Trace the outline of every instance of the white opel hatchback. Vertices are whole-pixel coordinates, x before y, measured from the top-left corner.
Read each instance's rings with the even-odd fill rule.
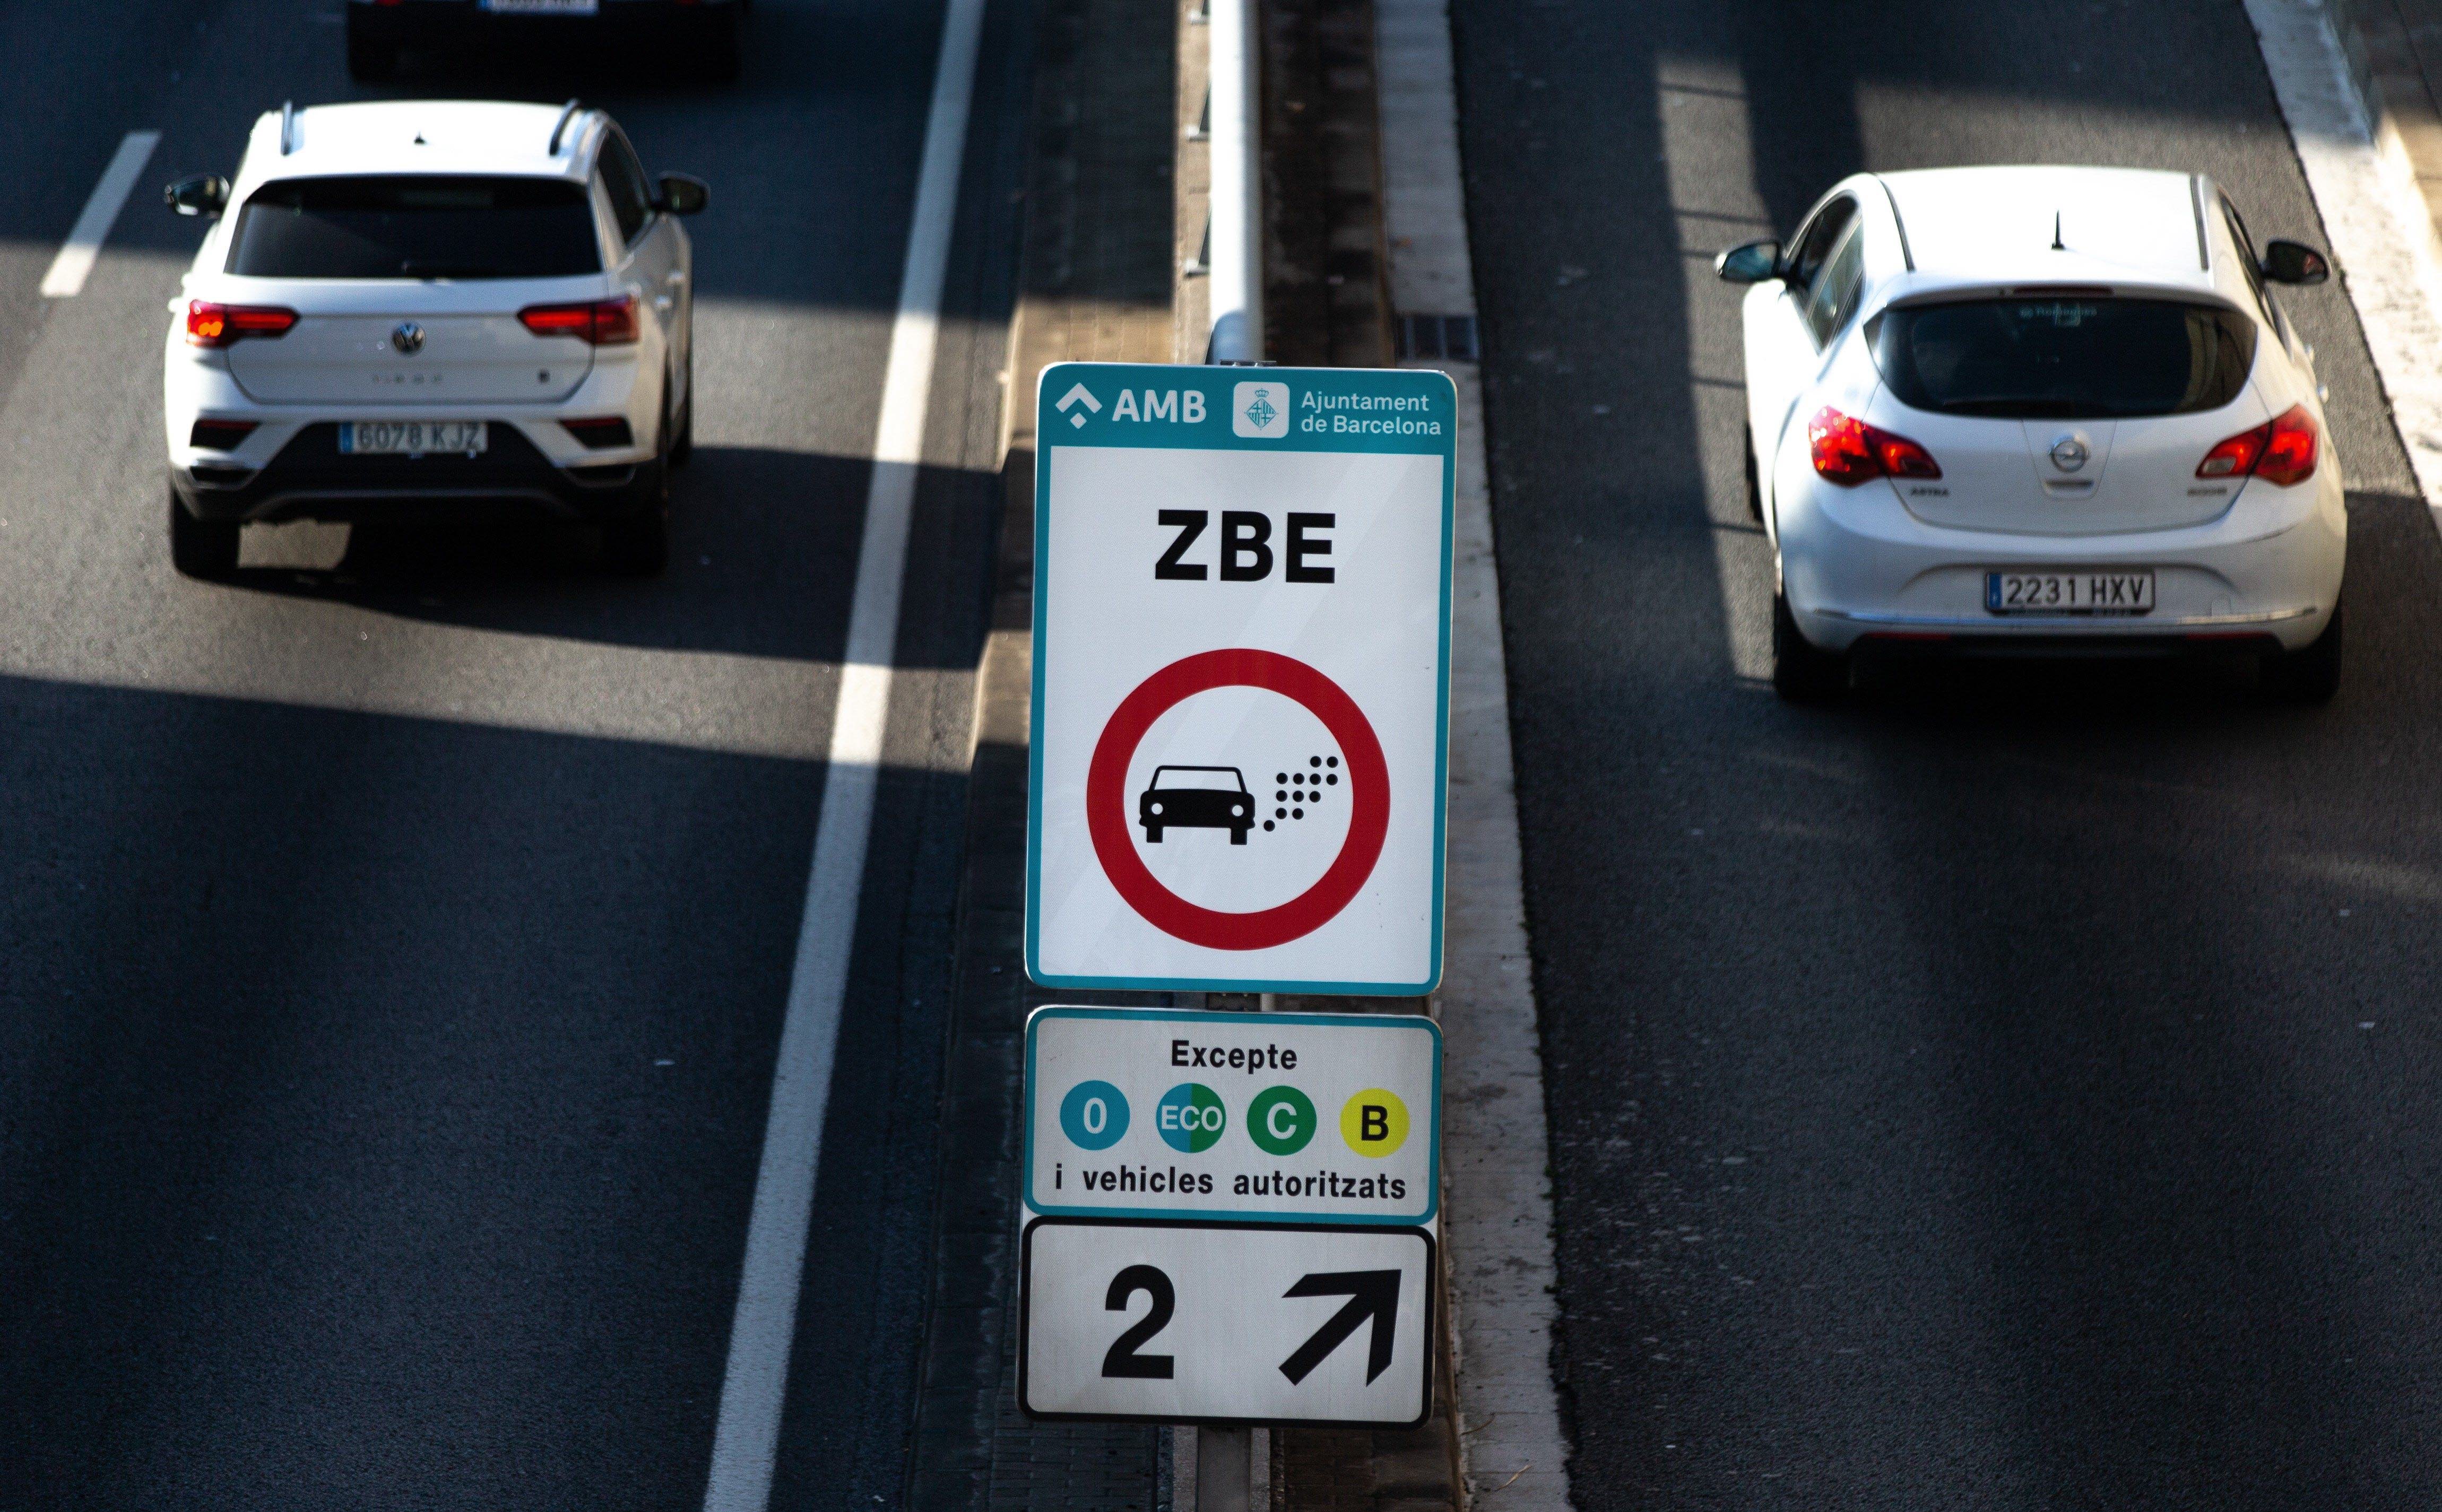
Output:
[[[665,560],[669,468],[686,461],[693,430],[691,243],[676,220],[706,203],[702,182],[675,173],[651,182],[621,130],[600,111],[512,103],[410,101],[284,109],[259,119],[233,181],[202,175],[171,185],[166,197],[180,213],[217,216],[173,306],[164,364],[172,556],[181,573],[210,577],[235,569],[242,523],[286,520],[484,520],[518,513],[599,525],[612,563],[629,571],[657,572]]]
[[[2340,678],[2346,521],[2342,482],[2331,452],[2311,358],[2269,287],[2324,281],[2324,259],[2298,243],[2270,241],[2259,254],[2230,199],[2199,175],[2112,169],[2014,167],[1860,174],[1837,184],[1809,214],[1791,244],[1754,242],[1721,254],[1716,271],[1742,284],[1751,501],[1776,551],[1775,683],[1787,697],[1822,698],[1847,686],[1852,653],[1873,649],[2140,655],[2212,649],[2255,652],[2267,687],[2305,700],[2329,699]]]

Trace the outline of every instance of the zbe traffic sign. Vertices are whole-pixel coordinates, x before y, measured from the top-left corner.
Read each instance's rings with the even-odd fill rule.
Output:
[[[1030,975],[1049,986],[1421,995],[1438,984],[1442,919],[1456,396],[1448,376],[1424,371],[1299,370],[1063,364],[1045,369],[1040,387],[1027,955]]]

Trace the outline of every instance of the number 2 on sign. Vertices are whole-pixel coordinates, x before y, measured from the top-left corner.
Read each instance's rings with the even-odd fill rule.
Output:
[[[1104,1357],[1102,1373],[1104,1377],[1169,1379],[1174,1377],[1174,1356],[1148,1356],[1138,1353],[1139,1348],[1162,1331],[1173,1318],[1175,1307],[1175,1290],[1169,1277],[1155,1266],[1139,1264],[1123,1268],[1114,1278],[1106,1294],[1105,1310],[1124,1312],[1134,1295],[1142,1290],[1152,1302],[1146,1316],[1119,1336]]]

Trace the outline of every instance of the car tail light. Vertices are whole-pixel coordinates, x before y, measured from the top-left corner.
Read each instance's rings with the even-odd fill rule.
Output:
[[[637,299],[631,294],[613,300],[568,304],[529,306],[519,313],[519,319],[532,332],[539,336],[573,336],[594,345],[632,343],[638,339]]]
[[[632,445],[632,431],[628,420],[623,417],[565,419],[560,422],[563,428],[589,449],[600,449]]]
[[[2318,462],[2319,437],[2314,420],[2302,402],[2263,426],[2228,437],[2210,450],[2196,471],[2198,478],[2223,479],[2257,476],[2279,486],[2289,486],[2312,477]]]
[[[1809,424],[1813,464],[1819,475],[1842,487],[1856,486],[1878,477],[1938,479],[1942,476],[1940,466],[1920,443],[1867,424],[1833,408],[1824,407]]]
[[[299,319],[297,312],[282,307],[228,305],[201,301],[189,301],[186,313],[186,337],[192,346],[220,349],[245,337],[279,338],[296,324]]]
[[[228,451],[233,450],[245,441],[259,425],[254,422],[217,420],[196,420],[191,429],[190,445],[196,448]]]

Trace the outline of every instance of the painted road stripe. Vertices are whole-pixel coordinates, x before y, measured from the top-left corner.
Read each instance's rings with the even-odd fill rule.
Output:
[[[940,301],[956,209],[985,0],[951,0],[947,8],[874,446],[875,459],[811,874],[775,1075],[704,1503],[706,1512],[765,1512],[769,1502],[804,1263],[806,1241],[883,750],[905,555],[932,380]]]
[[[40,293],[48,298],[70,298],[80,294],[97,261],[103,243],[158,142],[160,132],[140,129],[126,134],[42,282]]]

